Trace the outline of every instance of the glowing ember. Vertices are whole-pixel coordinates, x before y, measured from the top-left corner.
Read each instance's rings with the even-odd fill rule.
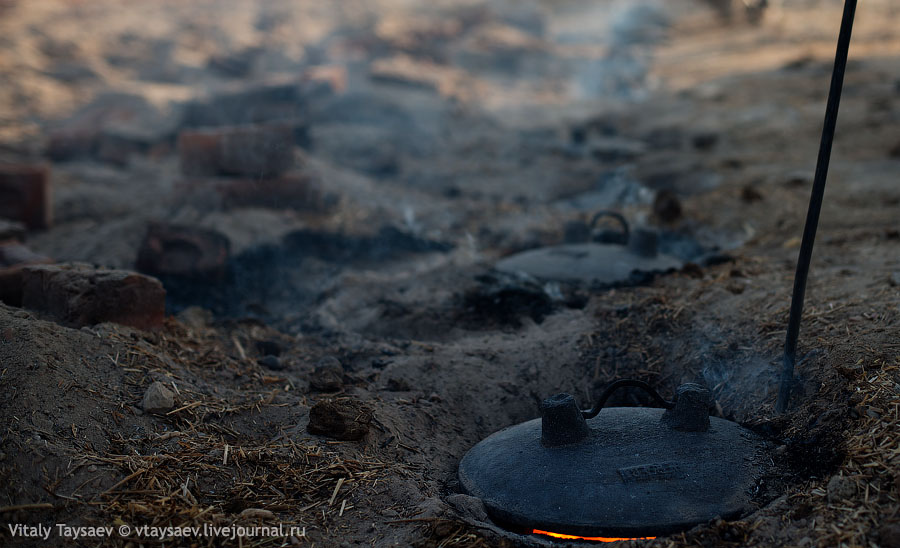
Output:
[[[646,540],[655,539],[656,537],[619,538],[611,537],[587,537],[557,533],[533,529],[532,533],[537,534],[546,535],[555,538],[570,540],[582,540],[602,542],[613,542],[629,540]]]

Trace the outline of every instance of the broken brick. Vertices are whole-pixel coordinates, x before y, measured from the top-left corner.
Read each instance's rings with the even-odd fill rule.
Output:
[[[223,280],[227,272],[230,247],[228,238],[216,231],[197,227],[165,223],[151,223],[139,250],[136,265],[138,271],[159,276],[176,276],[188,278],[202,278],[212,280]]]
[[[50,172],[46,166],[36,165],[24,165],[9,164],[0,166],[0,217],[21,222],[31,229],[37,229],[48,228],[52,223],[52,212],[50,180],[49,176]]]
[[[188,175],[218,175],[241,176],[264,178],[282,174],[294,165],[294,128],[288,125],[247,125],[182,131],[179,136],[178,147],[182,172]]]
[[[80,327],[105,322],[111,322],[143,329],[153,329],[162,325],[165,315],[165,291],[159,280],[130,271],[103,269],[80,263],[54,265],[31,265],[22,268],[22,306],[70,327]]]

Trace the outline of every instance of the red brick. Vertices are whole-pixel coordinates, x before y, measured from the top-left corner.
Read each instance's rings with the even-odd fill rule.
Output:
[[[165,291],[159,280],[129,271],[101,269],[85,264],[71,263],[70,264],[26,266],[21,270],[23,279],[22,304],[24,308],[37,312],[63,325],[78,327],[105,322],[119,323],[141,329],[153,329],[161,326],[165,316]]]
[[[139,250],[135,268],[139,271],[158,276],[177,276],[191,278],[203,278],[215,281],[224,279],[227,272],[230,247],[229,240],[219,232],[203,228],[165,223],[151,223]]]
[[[188,175],[222,175],[264,178],[280,175],[292,167],[294,162],[294,128],[288,125],[246,125],[182,131],[177,140],[182,172]]]
[[[52,213],[50,175],[50,171],[46,166],[38,165],[25,165],[7,164],[0,166],[0,217],[22,222],[30,229],[39,229],[51,227],[52,222]]]

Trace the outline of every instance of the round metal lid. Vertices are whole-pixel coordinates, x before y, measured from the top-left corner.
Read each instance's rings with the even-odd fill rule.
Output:
[[[468,494],[482,499],[491,517],[505,526],[530,532],[534,529],[572,535],[640,537],[671,533],[720,517],[728,519],[749,511],[751,496],[765,470],[765,440],[735,423],[712,416],[707,431],[679,431],[660,421],[665,411],[651,408],[606,408],[587,422],[590,431],[582,441],[553,447],[541,443],[541,418],[501,430],[482,441],[466,454],[459,467],[460,484]]]
[[[648,274],[664,272],[682,267],[684,261],[668,255],[658,254],[647,256],[635,253],[627,246],[612,244],[581,243],[554,246],[525,251],[500,260],[494,267],[498,270],[509,273],[523,272],[539,279],[545,280],[606,285],[628,282],[634,274]]]

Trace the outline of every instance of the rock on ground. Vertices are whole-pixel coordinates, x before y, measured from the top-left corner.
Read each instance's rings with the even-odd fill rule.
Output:
[[[319,401],[311,408],[309,417],[308,432],[312,434],[321,435],[344,441],[356,441],[361,439],[368,433],[370,421],[374,418],[371,411],[365,404],[346,398]]]
[[[156,381],[151,384],[146,391],[142,400],[142,407],[145,412],[160,414],[165,413],[174,408],[175,398],[175,394],[170,390],[160,381]]]

